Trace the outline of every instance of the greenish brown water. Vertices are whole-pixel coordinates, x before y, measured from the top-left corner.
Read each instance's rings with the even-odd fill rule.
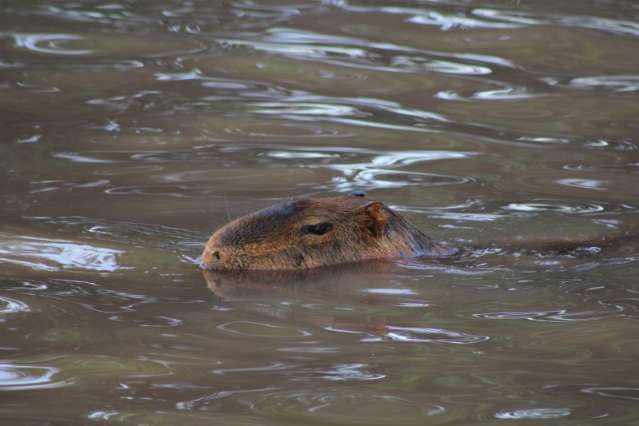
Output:
[[[296,280],[227,280],[203,275],[194,264],[209,233],[232,218],[292,197],[332,195],[360,189],[394,207],[434,237],[461,247],[535,246],[558,238],[593,239],[639,229],[639,5],[633,1],[296,1],[5,1],[0,6],[0,425],[122,424],[127,425],[369,425],[478,424],[639,425],[639,243],[627,238],[606,249],[587,245],[569,253],[474,250],[468,257],[442,262],[412,260],[345,268]]]

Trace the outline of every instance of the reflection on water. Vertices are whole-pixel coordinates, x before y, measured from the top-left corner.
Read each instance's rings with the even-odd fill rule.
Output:
[[[0,4],[0,200],[0,416],[6,424],[337,424],[488,424],[497,423],[634,424],[639,420],[636,360],[639,351],[638,216],[639,10],[633,1],[534,2],[310,0],[275,2],[263,1],[113,2],[8,0]],[[195,267],[203,243],[213,230],[235,217],[292,197],[328,195],[356,190],[384,201],[435,238],[462,249],[462,256],[439,261],[408,259],[302,273],[231,276],[201,272]]]
[[[0,233],[0,262],[8,265],[13,264],[27,267],[34,270],[56,271],[62,268],[75,268],[99,271],[115,271],[121,268],[117,260],[118,256],[124,252],[107,248],[101,248],[86,244],[80,244],[61,240],[23,236],[13,236]]]
[[[16,47],[30,50],[38,53],[58,55],[84,55],[92,53],[92,50],[82,49],[76,49],[76,50],[64,48],[63,43],[75,40],[80,40],[81,37],[69,34],[27,34],[14,33],[8,35],[13,37]]]
[[[498,419],[550,419],[568,416],[571,414],[571,410],[562,408],[538,408],[536,409],[525,409],[506,412],[499,412],[494,415]]]
[[[3,314],[8,314],[22,312],[29,312],[30,310],[29,306],[25,303],[18,300],[12,299],[8,297],[0,297],[0,314],[5,315]],[[0,317],[0,321],[3,321],[2,317]]]
[[[58,368],[8,364],[0,364],[0,392],[5,391],[20,391],[44,389],[52,389],[70,385],[73,383],[64,381],[58,382],[52,380],[60,371]]]

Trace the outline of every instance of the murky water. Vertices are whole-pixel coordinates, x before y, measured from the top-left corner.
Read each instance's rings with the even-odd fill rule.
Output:
[[[10,425],[127,424],[340,425],[503,424],[639,424],[639,243],[628,237],[606,247],[588,245],[563,255],[542,250],[550,240],[613,238],[639,230],[639,5],[633,1],[303,1],[43,1],[5,0],[0,9],[0,420]],[[234,217],[291,197],[345,193],[358,189],[391,205],[436,238],[461,247],[492,247],[449,262],[402,261],[340,269],[301,279],[227,281],[204,274],[193,264],[210,232]],[[498,248],[530,246],[538,251]]]

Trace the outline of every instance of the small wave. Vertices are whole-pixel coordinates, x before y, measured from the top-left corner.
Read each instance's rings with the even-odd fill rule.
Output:
[[[495,414],[495,418],[508,420],[521,419],[552,419],[564,417],[571,415],[572,410],[565,408],[531,408],[529,409],[522,409],[510,411],[500,411]]]
[[[106,248],[96,247],[91,245],[62,240],[22,236],[14,236],[0,233],[0,263],[5,263],[28,267],[35,270],[50,271],[57,271],[63,269],[83,269],[107,272],[113,272],[123,268],[118,262],[118,258],[125,251]]]
[[[288,375],[291,380],[296,381],[313,381],[317,379],[342,382],[347,381],[372,381],[385,379],[386,375],[381,373],[375,373],[365,370],[366,364],[360,363],[338,363],[329,368],[305,368],[300,371],[292,370]]]
[[[437,343],[460,344],[460,345],[481,343],[490,339],[490,336],[475,335],[438,328],[416,327],[408,327],[388,325],[384,327],[384,334],[381,336],[368,336],[362,339],[363,342],[374,342],[389,341],[411,343]]]
[[[86,49],[72,49],[66,48],[62,45],[66,42],[78,41],[84,38],[80,36],[71,34],[47,34],[25,33],[5,33],[0,36],[10,36],[14,39],[16,47],[26,49],[38,53],[56,55],[78,56],[91,54],[94,50]]]
[[[523,311],[517,311],[499,312],[474,314],[473,316],[477,318],[499,320],[526,320],[535,321],[558,322],[587,321],[600,319],[609,315],[609,313],[604,311],[569,312],[563,309],[557,310]]]
[[[109,163],[113,162],[110,160],[102,159],[90,156],[84,155],[74,152],[61,152],[57,153],[53,153],[52,156],[55,158],[67,160],[74,162],[81,163],[91,163],[98,164]]]
[[[556,21],[561,25],[598,30],[604,32],[626,36],[639,37],[639,23],[630,21],[605,18],[593,16],[581,16],[574,15],[570,16],[565,16],[557,18]]]
[[[368,288],[363,290],[363,292],[372,294],[393,295],[414,295],[418,294],[413,290],[409,288]]]
[[[564,179],[560,179],[556,182],[562,185],[583,189],[602,191],[606,189],[604,185],[609,182],[597,179],[573,178],[566,178]]]
[[[297,338],[311,336],[310,332],[301,329],[275,325],[271,324],[252,321],[232,321],[217,326],[217,328],[226,332],[247,337],[276,338]]]
[[[326,421],[333,420],[334,423],[345,424],[361,424],[364,418],[367,425],[394,425],[415,424],[415,419],[421,417],[442,415],[448,411],[443,406],[423,401],[415,401],[410,398],[379,392],[355,391],[348,388],[325,389],[275,390],[238,394],[236,400],[243,408],[247,408],[259,415],[279,418],[297,423],[313,422],[320,416]]]
[[[578,89],[605,89],[617,92],[630,92],[639,91],[639,75],[608,75],[606,76],[597,76],[573,78],[567,83],[570,87]]]
[[[427,59],[427,58],[400,55],[393,57],[391,63],[392,66],[400,69],[405,69],[413,71],[425,71],[436,72],[446,74],[471,75],[485,75],[492,74],[492,69],[484,65],[474,65],[455,62],[449,60],[435,59]]]
[[[586,214],[602,212],[607,209],[604,205],[592,203],[576,204],[572,205],[559,202],[535,201],[534,202],[522,203],[510,203],[503,207],[503,209],[512,211],[523,212],[553,212],[571,214]]]
[[[446,30],[461,28],[461,29],[482,28],[505,29],[518,28],[522,26],[520,23],[503,22],[484,20],[456,15],[444,14],[433,11],[419,14],[407,19],[407,22],[424,25],[436,26],[445,31]]]
[[[590,387],[585,387],[580,390],[580,392],[603,397],[608,398],[620,399],[622,400],[639,401],[639,388],[635,387],[609,386],[594,386]]]
[[[465,184],[471,182],[471,178],[423,172],[401,170],[400,167],[408,166],[416,163],[433,161],[466,159],[479,154],[474,152],[432,151],[426,150],[422,151],[395,151],[381,152],[367,162],[344,164],[329,164],[324,167],[341,172],[343,177],[333,179],[333,184],[341,191],[356,189],[379,188],[397,188],[409,186],[436,186]]]
[[[24,302],[11,298],[3,296],[0,296],[0,321],[2,321],[1,315],[6,314],[11,314],[23,312],[30,312],[31,310],[28,304]]]
[[[53,367],[24,365],[19,365],[8,363],[0,363],[0,391],[36,390],[53,389],[67,386],[72,384],[73,382],[69,380],[56,381],[55,376],[60,373],[59,369]]]

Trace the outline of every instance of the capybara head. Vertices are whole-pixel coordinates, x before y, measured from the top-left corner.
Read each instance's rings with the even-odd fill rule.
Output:
[[[295,200],[276,205],[236,219],[215,232],[208,241],[202,255],[202,267],[211,270],[297,270],[375,259],[407,256],[445,254],[443,250],[409,223],[379,201],[367,199],[363,193],[354,193],[350,195],[327,198],[312,198]]]

